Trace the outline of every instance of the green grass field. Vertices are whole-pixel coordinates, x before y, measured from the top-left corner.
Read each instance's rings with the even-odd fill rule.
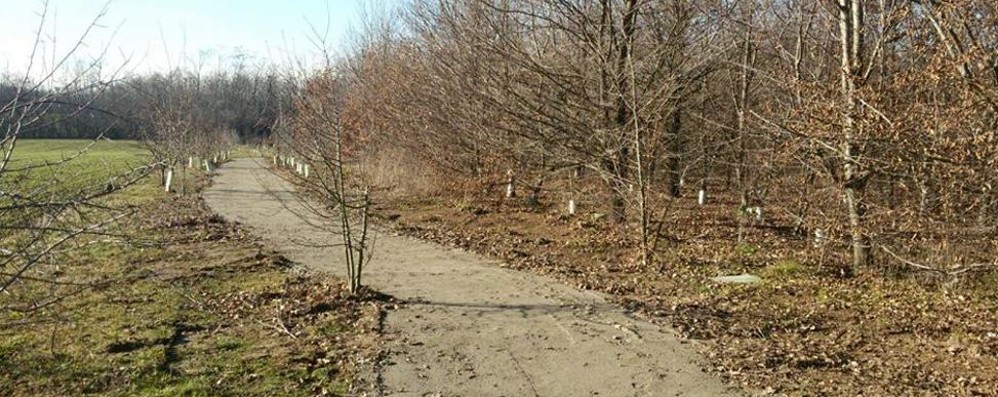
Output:
[[[14,164],[25,163],[36,164],[48,162],[56,162],[73,156],[81,151],[87,150],[81,158],[85,165],[103,168],[105,164],[112,165],[132,164],[142,162],[148,159],[148,151],[138,141],[111,141],[29,139],[19,139],[15,148]]]
[[[151,155],[138,141],[48,140],[17,140],[10,163],[0,178],[0,185],[7,191],[17,192],[23,196],[31,195],[40,196],[46,199],[61,199],[104,189],[110,184],[115,188],[128,184],[128,188],[116,195],[119,202],[144,202],[156,197],[157,178],[145,178],[133,183],[132,182],[150,170],[142,168],[149,164]]]
[[[345,299],[341,283],[316,277],[293,275],[286,271],[286,262],[254,245],[252,236],[216,218],[195,195],[165,194],[156,173],[135,185],[101,198],[107,202],[136,207],[136,214],[114,225],[115,236],[90,235],[74,239],[54,252],[25,279],[0,295],[0,396],[54,396],[77,395],[126,396],[276,396],[306,396],[345,393],[351,375],[350,358],[345,347],[351,332],[363,318],[377,319],[377,315],[361,311],[372,306]],[[82,186],[105,180],[149,161],[146,152],[137,142],[99,142],[80,157],[62,163],[88,145],[88,141],[23,140],[17,145],[11,170],[43,165],[33,170],[0,175],[0,185],[34,190],[52,183]],[[191,193],[208,181],[202,173],[191,173]],[[62,190],[53,185],[48,189],[52,194],[71,193],[76,187]],[[0,243],[17,240],[9,233],[0,235]]]

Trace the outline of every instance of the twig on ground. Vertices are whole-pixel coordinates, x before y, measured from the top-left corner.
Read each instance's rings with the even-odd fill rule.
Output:
[[[953,277],[965,273],[991,267],[998,267],[998,262],[988,263],[976,263],[957,267],[951,270],[945,270],[922,264],[913,261],[902,257],[881,244],[880,248],[900,262],[915,269],[920,270],[938,273],[947,276]]]

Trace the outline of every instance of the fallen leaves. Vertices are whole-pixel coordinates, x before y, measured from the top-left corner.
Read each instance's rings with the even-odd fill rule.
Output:
[[[711,364],[708,369],[736,384],[765,394],[850,396],[861,395],[948,395],[959,396],[998,395],[998,316],[994,302],[969,291],[939,289],[921,284],[915,279],[890,277],[871,272],[843,278],[839,258],[817,249],[773,226],[754,229],[751,245],[733,245],[735,230],[731,222],[719,221],[725,214],[698,211],[678,214],[674,224],[699,225],[672,228],[653,267],[642,267],[635,254],[635,242],[600,221],[581,215],[577,221],[559,214],[527,211],[512,206],[483,203],[476,215],[429,201],[393,205],[392,211],[397,214],[395,232],[499,258],[508,267],[551,275],[574,287],[606,292],[625,308],[652,321],[669,325],[683,336],[703,342],[697,344]],[[764,273],[763,282],[751,285],[716,285],[707,280],[720,274]]]

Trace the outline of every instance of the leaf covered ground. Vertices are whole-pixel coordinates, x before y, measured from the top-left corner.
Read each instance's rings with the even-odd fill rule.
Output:
[[[128,239],[83,241],[52,259],[62,261],[47,277],[60,283],[28,282],[13,294],[0,297],[0,316],[0,396],[82,395],[159,396],[191,395],[286,396],[341,395],[365,386],[353,383],[355,372],[377,354],[377,333],[381,319],[381,304],[376,296],[349,297],[340,280],[298,271],[276,253],[267,251],[241,228],[213,216],[198,197],[170,197],[145,205],[124,227]],[[56,302],[25,311],[52,296],[60,296]]]
[[[670,326],[695,343],[711,364],[707,370],[754,393],[797,396],[998,396],[998,290],[994,275],[977,274],[973,282],[939,281],[899,269],[860,269],[852,276],[843,271],[844,259],[835,247],[817,248],[780,228],[778,219],[753,225],[743,243],[736,243],[736,231],[725,205],[695,206],[695,198],[683,198],[663,226],[663,239],[653,265],[643,267],[636,258],[636,244],[598,214],[563,215],[560,208],[528,208],[515,202],[490,200],[396,199],[386,202],[381,209],[391,219],[396,232],[474,251],[503,260],[505,266],[547,274],[575,286],[605,292],[638,316]],[[746,273],[760,275],[764,282],[747,285],[724,285],[711,282],[711,277]]]

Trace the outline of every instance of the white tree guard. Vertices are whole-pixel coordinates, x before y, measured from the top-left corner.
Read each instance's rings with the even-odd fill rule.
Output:
[[[166,170],[165,180],[164,187],[165,185],[165,189],[166,193],[171,191],[171,187],[173,176],[173,168],[171,167]]]

